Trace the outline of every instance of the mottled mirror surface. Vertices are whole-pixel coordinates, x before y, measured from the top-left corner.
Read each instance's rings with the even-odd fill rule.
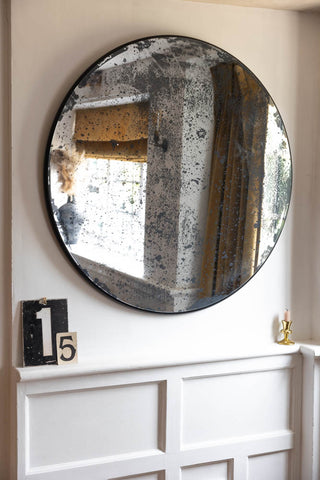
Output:
[[[291,161],[288,140],[280,115],[269,94],[252,73],[233,56],[210,44],[191,38],[168,36],[142,39],[121,47],[107,55],[86,72],[66,98],[58,113],[49,140],[45,173],[49,211],[56,232],[68,255],[85,276],[102,291],[129,305],[157,312],[182,312],[195,310],[214,304],[235,292],[254,275],[272,251],[285,222],[291,191]]]

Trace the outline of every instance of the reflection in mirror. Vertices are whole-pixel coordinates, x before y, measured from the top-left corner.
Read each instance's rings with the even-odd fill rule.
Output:
[[[287,136],[279,113],[268,93],[252,73],[231,55],[207,43],[184,37],[155,37],[137,41],[115,50],[97,63],[84,75],[68,95],[59,112],[49,142],[47,161],[47,184],[49,211],[57,234],[71,258],[85,276],[102,291],[123,302],[139,308],[159,312],[179,312],[196,310],[216,303],[232,294],[250,279],[270,254],[284,226],[291,192],[291,160]]]

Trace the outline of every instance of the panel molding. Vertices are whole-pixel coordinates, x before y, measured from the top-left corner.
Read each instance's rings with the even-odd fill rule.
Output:
[[[184,379],[183,386],[184,403],[182,409],[183,413],[182,438],[182,449],[192,448],[202,444],[222,444],[230,438],[242,438],[281,431],[287,431],[291,428],[292,408],[290,395],[292,383],[292,369],[287,367],[274,369],[270,366],[270,370],[264,369],[255,371],[228,373],[228,375],[218,375],[195,377]]]
[[[303,358],[303,393],[302,416],[302,429],[303,441],[301,451],[301,466],[302,478],[305,480],[318,480],[320,477],[320,462],[319,458],[320,444],[320,347],[317,345],[309,345],[301,345],[301,351]]]
[[[248,457],[283,451],[293,452],[289,480],[299,480],[299,443],[296,437],[299,432],[300,414],[301,356],[295,352],[290,354],[240,359],[134,370],[127,370],[71,376],[34,378],[26,373],[23,381],[17,382],[18,420],[18,480],[88,480],[105,480],[159,473],[159,477],[168,480],[181,480],[181,468],[196,466],[218,462],[228,462],[228,479],[243,480],[248,476]],[[27,463],[31,453],[30,435],[35,424],[39,427],[39,421],[28,417],[28,402],[37,395],[46,396],[46,401],[54,407],[54,398],[57,393],[70,394],[81,399],[81,392],[89,390],[95,396],[99,397],[102,389],[117,387],[125,396],[127,387],[151,384],[158,384],[158,449],[106,456],[50,465],[32,467]],[[183,398],[183,382],[195,379],[203,379],[215,377],[218,385],[219,378],[228,377],[232,388],[232,375],[252,373],[252,379],[263,372],[283,371],[289,369],[291,380],[288,384],[288,394],[291,399],[289,428],[255,435],[230,436],[222,440],[198,443],[194,445],[183,445],[182,438]],[[143,404],[141,406],[141,422],[143,422]],[[277,385],[273,394],[277,395]],[[135,431],[127,434],[134,435]]]

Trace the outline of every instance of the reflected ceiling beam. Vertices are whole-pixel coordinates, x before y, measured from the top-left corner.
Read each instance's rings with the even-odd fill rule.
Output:
[[[277,9],[299,11],[316,11],[320,12],[320,0],[184,0],[189,1],[205,3],[234,5],[238,6],[262,8]]]

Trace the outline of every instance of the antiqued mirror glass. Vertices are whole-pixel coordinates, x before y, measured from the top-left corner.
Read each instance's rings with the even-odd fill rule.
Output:
[[[83,75],[68,94],[57,115],[48,143],[45,176],[49,213],[57,235],[68,255],[86,278],[103,292],[129,305],[148,310],[167,313],[193,311],[216,303],[232,294],[248,281],[263,264],[274,247],[285,222],[291,191],[291,160],[287,135],[279,113],[267,91],[252,73],[233,56],[210,44],[186,37],[162,36],[138,40],[113,51],[100,60]]]

